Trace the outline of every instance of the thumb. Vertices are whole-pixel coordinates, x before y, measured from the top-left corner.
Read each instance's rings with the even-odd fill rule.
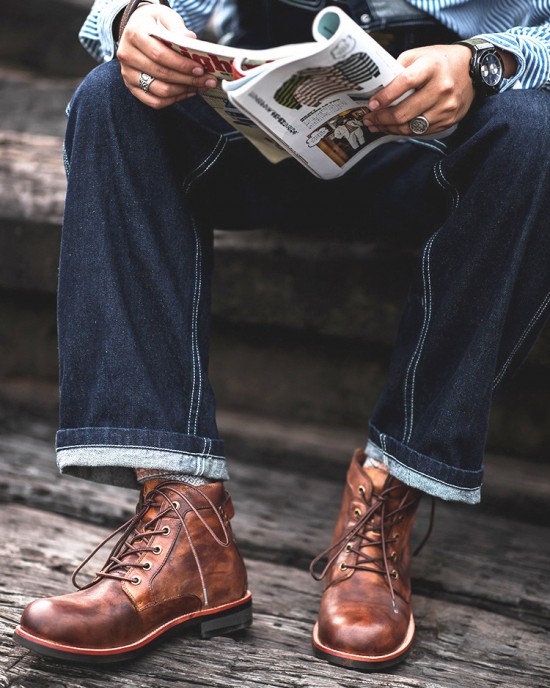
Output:
[[[196,39],[196,34],[186,28],[185,24],[181,16],[177,12],[170,8],[165,6],[159,6],[157,17],[162,25],[169,30],[180,32],[184,31],[188,35]]]

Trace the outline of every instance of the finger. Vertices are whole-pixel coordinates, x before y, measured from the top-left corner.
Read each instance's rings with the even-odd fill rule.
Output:
[[[415,92],[400,102],[398,105],[374,111],[369,114],[366,120],[376,127],[383,129],[390,127],[406,125],[411,119],[436,107],[440,102],[434,93],[432,93],[428,87]]]
[[[130,91],[133,95],[144,104],[154,109],[162,109],[170,106],[188,96],[188,94],[182,94],[178,97],[168,98],[160,98],[149,92],[146,93],[139,89],[130,89]]]
[[[368,106],[373,111],[388,107],[427,83],[431,75],[431,67],[429,62],[419,59],[396,76],[390,84],[376,93],[374,97],[369,101]]]
[[[189,83],[170,83],[154,77],[145,91],[142,85],[142,75],[153,76],[136,70],[127,70],[124,77],[126,85],[132,90],[137,88],[146,93],[162,99],[169,99],[178,98],[183,95],[192,95],[205,92],[209,87],[204,85],[202,79],[191,79]],[[206,85],[210,81],[206,79]]]
[[[140,67],[131,67],[125,64],[121,66],[121,71],[122,77],[127,87],[131,89],[139,86],[140,78],[142,73],[153,77],[155,86],[154,91],[159,91],[159,87],[162,83],[165,92],[169,86],[170,94],[189,92],[195,93],[199,92],[203,92],[211,88],[215,88],[217,84],[217,80],[207,73],[202,76],[195,76],[191,74],[178,73],[174,74],[148,60],[142,56]]]
[[[127,40],[121,42],[117,55],[121,64],[135,69],[139,69],[154,76],[173,83],[183,83],[186,77],[204,75],[205,71],[201,65],[181,55],[166,46],[158,40],[152,37],[139,35],[129,36]]]
[[[425,111],[421,114],[429,121],[429,127],[425,134],[419,136],[436,134],[450,128],[457,122],[446,113],[437,108],[433,108]],[[399,124],[393,124],[376,127],[369,127],[369,131],[394,135],[399,136],[416,137],[420,135],[412,132],[409,125],[409,121]],[[418,112],[415,116],[419,116]]]

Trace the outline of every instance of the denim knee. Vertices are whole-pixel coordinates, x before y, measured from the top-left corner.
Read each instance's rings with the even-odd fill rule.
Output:
[[[511,185],[516,180],[523,184],[528,180],[520,176],[520,169],[541,172],[548,170],[548,144],[550,132],[550,94],[539,91],[518,89],[505,92],[494,97],[486,98],[479,106],[474,108],[471,116],[474,126],[478,127],[480,134],[489,130],[492,134],[486,138],[487,147],[482,151],[489,155],[493,152],[498,158],[501,172],[509,177]]]
[[[112,118],[125,117],[133,103],[137,105],[139,101],[130,93],[123,81],[118,60],[112,60],[96,67],[85,77],[76,90],[67,108],[67,114],[69,118],[81,112],[85,113],[86,117],[92,117],[101,121],[106,117]]]

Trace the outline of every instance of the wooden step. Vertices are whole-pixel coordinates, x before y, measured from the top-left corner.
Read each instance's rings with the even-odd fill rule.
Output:
[[[193,635],[171,639],[141,659],[121,669],[66,666],[57,661],[39,659],[11,642],[11,632],[24,606],[34,598],[70,592],[69,572],[109,531],[107,526],[118,526],[133,510],[137,493],[57,475],[52,452],[53,427],[39,423],[27,426],[27,433],[0,435],[0,513],[5,535],[0,543],[0,556],[9,563],[0,582],[0,664],[6,685],[80,687],[84,686],[143,685],[154,675],[157,686],[235,686],[302,687],[371,686],[430,688],[475,688],[479,685],[536,688],[550,685],[550,583],[548,579],[548,524],[535,525],[517,521],[513,499],[501,513],[489,516],[483,509],[438,503],[435,532],[413,564],[414,609],[418,628],[416,645],[409,659],[389,674],[365,675],[333,667],[310,656],[310,632],[317,613],[321,588],[307,573],[308,560],[327,544],[338,507],[348,456],[321,450],[322,476],[300,465],[298,458],[290,471],[288,451],[281,467],[257,450],[257,461],[231,459],[233,479],[229,484],[237,510],[234,531],[245,555],[255,607],[255,620],[251,629],[242,636],[201,641]],[[277,436],[289,436],[288,428],[264,427],[265,433],[275,445]],[[301,449],[325,446],[323,435],[305,437]],[[417,538],[426,526],[427,505],[422,505],[417,528]],[[531,491],[531,485],[518,483],[516,492]],[[539,475],[539,484],[550,485],[547,473]],[[235,429],[237,418],[223,419]]]

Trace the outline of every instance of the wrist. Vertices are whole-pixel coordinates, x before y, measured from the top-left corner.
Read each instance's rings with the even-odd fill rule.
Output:
[[[482,37],[473,37],[466,39],[457,41],[457,45],[465,46],[469,48],[471,55],[468,72],[477,95],[483,96],[487,96],[495,94],[500,90],[504,77],[505,78],[503,61],[496,46]]]
[[[497,52],[502,60],[504,67],[504,76],[507,80],[515,75],[518,67],[518,63],[516,58],[514,54],[508,51],[498,48],[497,47]]]

